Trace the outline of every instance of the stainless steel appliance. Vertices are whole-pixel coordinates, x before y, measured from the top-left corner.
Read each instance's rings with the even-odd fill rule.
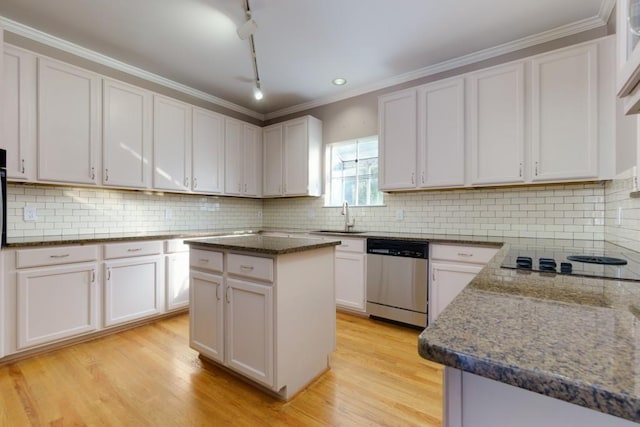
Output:
[[[393,320],[412,325],[423,327],[427,326],[428,242],[368,238],[367,243],[367,312],[370,316]]]

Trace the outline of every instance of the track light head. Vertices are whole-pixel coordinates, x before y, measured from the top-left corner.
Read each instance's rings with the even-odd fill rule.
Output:
[[[249,19],[237,28],[237,33],[240,39],[245,40],[249,38],[250,36],[254,34],[258,27],[256,21],[251,18],[249,13]]]

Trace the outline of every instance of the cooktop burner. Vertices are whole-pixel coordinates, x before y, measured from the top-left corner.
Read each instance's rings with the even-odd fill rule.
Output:
[[[616,251],[601,249],[589,249],[512,246],[500,267],[511,269],[515,269],[524,273],[531,272],[538,272],[546,274],[555,274],[572,275],[597,278],[604,278],[640,281],[640,254],[636,259],[633,252]]]

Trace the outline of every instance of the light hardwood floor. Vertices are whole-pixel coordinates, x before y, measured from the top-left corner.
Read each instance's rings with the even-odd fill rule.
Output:
[[[114,426],[253,426],[274,425],[297,426],[440,426],[442,417],[442,366],[421,359],[417,353],[417,331],[338,312],[337,331],[337,350],[330,361],[333,368],[288,402],[281,402],[263,393],[221,369],[203,362],[188,346],[188,315],[184,314],[109,336],[17,362],[0,366],[0,426],[75,426],[79,425]]]

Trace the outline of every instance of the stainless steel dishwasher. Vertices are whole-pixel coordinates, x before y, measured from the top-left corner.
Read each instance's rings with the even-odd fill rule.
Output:
[[[427,327],[428,242],[368,238],[367,243],[367,274],[366,278],[367,292],[367,312],[370,316],[392,320],[421,327]]]

